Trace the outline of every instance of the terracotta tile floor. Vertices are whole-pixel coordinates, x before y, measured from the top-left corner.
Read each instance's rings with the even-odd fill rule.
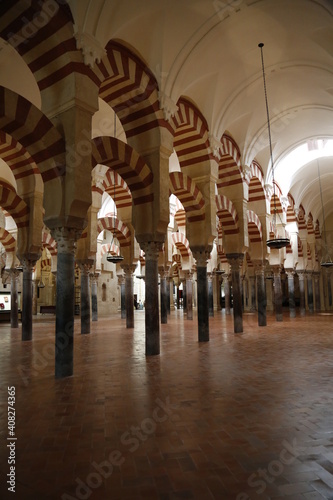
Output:
[[[75,324],[75,375],[63,380],[54,380],[54,319],[45,317],[35,320],[33,342],[21,343],[19,331],[0,324],[0,367],[1,371],[0,442],[1,499],[13,498],[17,500],[78,499],[199,499],[232,499],[236,500],[288,498],[293,499],[333,499],[333,315],[314,315],[290,320],[286,315],[282,324],[270,315],[267,327],[258,329],[256,315],[244,314],[244,335],[233,335],[232,318],[219,312],[210,321],[210,342],[198,344],[197,339],[197,322],[184,319],[181,311],[172,312],[168,325],[161,325],[161,356],[144,357],[144,311],[135,311],[135,330],[127,330],[119,317],[105,318],[93,323],[91,335],[80,336],[80,321]],[[7,491],[8,456],[7,439],[7,386],[16,386],[16,495]]]

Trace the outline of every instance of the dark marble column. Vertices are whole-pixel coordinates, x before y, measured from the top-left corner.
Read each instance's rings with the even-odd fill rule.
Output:
[[[92,263],[86,262],[78,262],[79,267],[81,276],[80,301],[80,306],[81,328],[81,334],[90,334],[90,295],[89,276]]]
[[[166,290],[167,296],[167,314],[170,315],[171,311],[171,307],[170,292],[172,284],[172,279],[168,277],[167,278]]]
[[[288,287],[289,307],[289,313],[291,318],[292,318],[296,317],[295,298],[294,274],[294,270],[286,270],[288,282]]]
[[[19,324],[18,323],[18,286],[19,276],[20,272],[19,271],[15,269],[11,269],[10,271],[11,281],[11,310],[10,314],[11,322],[11,328],[18,328]]]
[[[212,277],[211,273],[208,273],[208,299],[209,311],[209,315],[210,317],[214,317],[214,309],[213,290],[213,284]]]
[[[92,315],[92,321],[94,322],[98,321],[98,281],[99,273],[91,273],[91,295]]]
[[[199,252],[198,251],[193,253],[195,259],[197,264],[197,300],[198,322],[198,338],[199,342],[209,341],[209,313],[208,298],[207,275],[207,262],[209,255],[209,253],[205,251]]]
[[[38,312],[37,307],[37,299],[38,287],[37,280],[32,280],[33,293],[32,300],[32,313],[33,315],[37,315]]]
[[[225,300],[225,313],[229,315],[230,313],[231,315],[230,300],[230,290],[229,275],[226,275],[225,280],[224,286]]]
[[[308,304],[309,312],[312,313],[314,312],[313,293],[313,289],[312,274],[313,273],[309,272],[307,274],[307,281],[308,299]]]
[[[184,279],[182,280],[183,288],[183,309],[184,313],[186,312],[187,308],[187,296],[186,291],[187,293],[186,286],[186,280]]]
[[[167,324],[167,317],[168,313],[167,306],[168,297],[167,288],[167,273],[165,272],[164,267],[159,268],[160,280],[160,305],[161,323],[163,324]]]
[[[174,300],[173,293],[173,289],[174,283],[172,278],[169,278],[169,298],[170,308],[170,312],[175,310]]]
[[[180,308],[180,292],[179,287],[178,285],[176,289],[177,291],[177,310],[181,309]]]
[[[305,316],[305,296],[304,277],[304,271],[300,271],[297,273],[299,281],[300,301],[300,316]]]
[[[332,294],[331,277],[331,271],[329,270],[327,270],[327,282],[328,300],[328,306],[331,307],[332,305]]]
[[[283,321],[282,297],[281,278],[281,267],[279,266],[273,266],[274,280],[274,295],[275,305],[276,321]]]
[[[250,302],[251,300],[250,307],[250,311],[253,312],[256,310],[256,299],[255,280],[255,276],[249,276],[249,288],[250,288],[249,292]]]
[[[125,280],[123,276],[119,276],[118,279],[118,283],[120,287],[121,303],[121,319],[126,319],[126,309],[125,290]]]
[[[234,333],[243,333],[242,303],[241,281],[240,274],[240,268],[243,261],[244,255],[236,253],[234,254],[227,254],[226,256],[231,268],[232,285],[233,293],[233,306],[234,328]]]
[[[159,317],[158,290],[158,259],[159,251],[163,245],[159,242],[155,242],[146,242],[141,244],[141,247],[145,253],[146,264],[145,279],[145,341],[146,345],[145,349],[146,355],[158,355],[160,352],[160,340]]]
[[[56,304],[56,327],[55,350],[55,378],[61,378],[73,375],[74,321],[74,313],[75,297],[74,288],[75,284],[74,261],[74,255],[77,238],[81,232],[73,228],[66,228],[62,227],[53,229],[51,233],[57,242],[58,253],[57,262],[57,281]]]
[[[187,301],[187,319],[189,320],[193,320],[193,288],[192,275],[193,274],[189,273],[186,278]]]
[[[125,265],[127,264],[121,266],[124,271],[125,275],[125,294],[126,316],[126,328],[134,328],[134,304],[133,281],[133,274],[135,270],[135,266],[131,265]],[[146,285],[147,287],[147,280]]]
[[[265,278],[265,268],[264,263],[257,265],[255,270],[256,274],[257,298],[258,322],[258,326],[267,326],[266,304],[267,305],[266,293]]]
[[[315,299],[315,308],[316,312],[320,311],[321,310],[320,295],[320,274],[321,273],[317,272],[315,273],[314,274],[314,281],[315,295],[314,293]]]
[[[23,258],[21,261],[23,268],[23,287],[22,322],[22,341],[32,340],[32,297],[33,293],[32,286],[32,274],[35,263],[36,265],[36,260],[33,261],[27,258]]]

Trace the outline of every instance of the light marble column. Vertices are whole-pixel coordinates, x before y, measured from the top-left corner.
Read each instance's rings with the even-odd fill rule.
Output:
[[[121,305],[121,319],[126,319],[126,309],[125,290],[125,278],[122,276],[118,276],[118,283],[120,287]]]
[[[234,328],[234,333],[242,333],[243,331],[242,303],[241,283],[240,272],[240,267],[242,266],[244,255],[240,253],[233,254],[226,254],[226,256],[231,268],[232,285],[233,293],[233,306]]]
[[[141,247],[145,254],[146,263],[145,278],[145,346],[146,355],[158,355],[160,352],[160,340],[159,317],[158,294],[158,259],[159,251],[163,245],[159,242],[150,242],[145,242],[141,243]]]
[[[173,295],[173,279],[171,278],[169,278],[169,290],[170,298],[169,296],[170,306],[170,312],[175,310],[174,300]]]
[[[204,251],[201,252],[197,251],[193,253],[195,260],[196,258],[197,272],[197,300],[198,322],[198,338],[199,342],[209,341],[209,315],[208,298],[207,275],[207,261],[209,257],[208,252]]]
[[[56,327],[55,350],[55,378],[61,378],[73,375],[74,325],[74,309],[75,299],[74,288],[75,284],[74,261],[74,254],[76,245],[76,241],[81,232],[73,228],[60,227],[52,229],[51,234],[57,242],[58,253],[57,262],[57,277],[56,308]]]

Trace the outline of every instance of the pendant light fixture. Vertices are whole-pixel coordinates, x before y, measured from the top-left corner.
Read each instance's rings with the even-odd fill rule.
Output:
[[[275,186],[274,173],[274,167],[272,149],[272,147],[270,121],[268,102],[267,94],[265,73],[263,53],[263,43],[259,43],[258,46],[260,48],[261,52],[262,69],[264,89],[266,109],[268,134],[269,139],[270,157],[272,171],[273,187],[273,200],[274,204],[273,213],[273,218],[272,222],[274,231],[276,234],[276,217],[278,213],[276,206]],[[267,246],[273,249],[280,249],[285,247],[290,244],[290,239],[283,237],[276,237],[267,240],[266,243]],[[282,221],[279,215],[280,220]]]
[[[323,199],[320,172],[319,162],[317,158],[318,177],[319,181],[320,195],[322,210],[323,218],[323,222],[324,244],[324,249],[325,253],[322,257],[320,265],[325,268],[328,268],[333,266],[332,258],[330,254],[329,254],[327,241],[326,230],[325,216]]]
[[[116,174],[114,170],[114,177],[113,181],[114,185],[114,195],[113,199],[114,203],[114,211],[113,226],[112,239],[109,250],[105,259],[109,262],[116,264],[122,261],[124,258],[121,254],[121,253],[114,255],[111,253],[111,249],[113,244],[116,239],[117,242],[118,241],[118,246],[120,250],[120,245],[118,240],[117,240],[116,233],[116,226],[115,228],[116,222]],[[114,111],[114,135],[115,139],[117,138],[116,129],[116,114]]]

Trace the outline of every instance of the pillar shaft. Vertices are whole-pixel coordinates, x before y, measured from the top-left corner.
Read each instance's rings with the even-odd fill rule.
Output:
[[[267,326],[266,304],[267,306],[266,297],[265,274],[264,265],[260,265],[256,270],[257,297],[258,321],[258,326]]]
[[[168,307],[168,303],[167,282],[167,275],[165,274],[164,269],[160,271],[160,305],[161,323],[163,324],[167,324]]]
[[[313,292],[313,286],[312,277],[312,273],[308,273],[310,274],[307,274],[307,282],[308,298],[308,302],[309,312],[312,313],[314,312]]]
[[[98,274],[92,274],[91,289],[91,295],[92,315],[92,321],[94,322],[98,321],[98,285],[97,287],[98,281]]]
[[[121,301],[121,319],[126,319],[126,309],[125,290],[125,282],[124,278],[121,278],[120,283]]]
[[[146,264],[145,277],[145,329],[146,351],[146,355],[158,355],[160,352],[160,341],[159,318],[158,289],[158,255],[161,244],[158,242],[150,242],[148,243],[143,243],[141,246],[145,253]]]
[[[249,288],[250,288],[249,292],[250,306],[250,311],[255,311],[256,309],[256,299],[255,280],[255,276],[250,276],[249,279],[249,284],[250,282]]]
[[[22,317],[22,341],[32,340],[32,297],[33,293],[32,286],[32,273],[35,262],[24,258],[22,259],[23,273],[23,294]]]
[[[10,314],[11,322],[11,328],[18,328],[19,324],[18,323],[18,289],[19,271],[13,270],[10,271],[11,277],[11,310]]]
[[[186,282],[187,296],[187,319],[189,320],[193,320],[193,289],[192,276],[188,277]]]
[[[314,277],[315,291],[315,295],[314,293],[315,299],[315,309],[316,311],[320,311],[321,310],[320,297],[320,278],[319,273],[316,273]]]
[[[230,288],[229,277],[227,274],[225,281],[224,287],[225,299],[225,313],[227,314],[231,314],[230,301]]]
[[[227,254],[226,256],[231,267],[231,271],[233,294],[233,305],[234,327],[234,333],[243,333],[242,305],[242,296],[240,274],[240,267],[242,263],[243,259],[243,254]]]
[[[58,248],[57,267],[56,319],[55,359],[55,378],[61,378],[73,375],[74,321],[74,312],[75,298],[74,289],[75,285],[74,260],[75,243],[79,233],[75,229],[67,228],[57,228],[52,231],[52,236],[56,239]]]
[[[168,278],[167,279],[166,289],[167,297],[167,314],[170,315],[171,311],[171,301],[170,297],[172,281]]]
[[[81,278],[80,301],[80,305],[81,327],[81,334],[90,334],[90,300],[89,277],[89,272],[92,265],[85,263],[80,263],[79,265],[81,272]]]
[[[198,322],[198,336],[199,342],[205,341],[209,341],[209,315],[208,298],[207,275],[207,268],[202,266],[197,265],[197,300]]]
[[[305,295],[304,278],[304,274],[303,272],[299,272],[298,275],[299,281],[300,301],[300,316],[305,316]]]
[[[281,277],[280,268],[281,267],[276,267],[278,268],[274,268],[274,295],[275,305],[276,321],[283,321],[282,299]]]
[[[214,307],[213,288],[213,284],[212,277],[210,274],[208,277],[208,299],[209,311],[209,315],[210,317],[214,317]]]
[[[126,328],[134,328],[134,304],[133,281],[133,273],[135,269],[135,266],[127,265],[123,265],[122,267],[125,273],[125,297],[126,319]]]
[[[289,306],[289,313],[291,318],[292,318],[296,317],[295,298],[294,276],[294,271],[287,271],[288,282],[288,286]]]

